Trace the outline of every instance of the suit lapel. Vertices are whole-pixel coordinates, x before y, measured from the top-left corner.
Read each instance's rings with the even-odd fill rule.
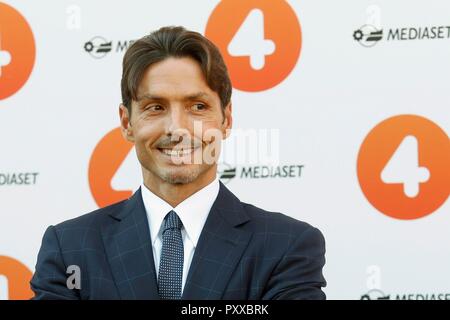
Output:
[[[114,212],[110,214],[110,223],[106,225],[102,228],[102,235],[106,253],[116,285],[118,289],[121,299],[159,299],[152,247],[150,234],[146,212],[142,200],[141,190],[139,189],[130,199],[126,201],[122,210]]]
[[[218,196],[211,209],[199,239],[189,271],[182,298],[187,300],[196,299],[220,299],[223,295],[227,284],[252,236],[251,232],[245,231],[237,227],[250,220],[244,210],[240,201],[220,182],[220,188]]]

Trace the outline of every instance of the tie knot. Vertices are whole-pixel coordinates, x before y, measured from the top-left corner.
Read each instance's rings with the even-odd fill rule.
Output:
[[[163,234],[166,230],[171,229],[176,229],[181,230],[182,226],[182,223],[175,211],[171,210],[166,216],[163,230]]]

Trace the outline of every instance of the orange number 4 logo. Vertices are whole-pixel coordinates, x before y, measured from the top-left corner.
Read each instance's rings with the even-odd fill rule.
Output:
[[[360,149],[357,164],[357,171],[360,185],[363,192],[370,203],[381,212],[391,217],[399,219],[417,219],[433,213],[445,202],[449,195],[450,189],[450,142],[446,133],[435,123],[423,117],[412,115],[400,115],[385,120],[372,129],[365,139]]]

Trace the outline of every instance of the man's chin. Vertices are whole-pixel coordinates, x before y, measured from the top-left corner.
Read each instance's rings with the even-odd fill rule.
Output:
[[[164,172],[160,172],[160,178],[166,182],[167,182],[171,184],[188,184],[193,182],[197,179],[200,174],[199,170],[190,170],[179,168],[175,169],[164,170]]]

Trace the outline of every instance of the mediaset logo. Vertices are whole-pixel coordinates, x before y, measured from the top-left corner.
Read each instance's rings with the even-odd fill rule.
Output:
[[[0,187],[3,186],[32,185],[36,185],[39,172],[11,172],[7,173],[3,172],[0,172]]]
[[[88,41],[84,43],[83,47],[85,52],[86,52],[92,57],[96,59],[100,59],[105,57],[109,53],[113,52],[114,53],[121,53],[127,50],[128,48],[135,40],[119,40],[115,41],[109,40],[101,36],[95,36]]]
[[[390,300],[390,295],[387,295],[382,291],[378,289],[373,289],[364,294],[361,296],[361,300]]]
[[[353,32],[353,39],[361,45],[365,47],[372,47],[379,42],[384,39],[387,41],[406,41],[429,40],[446,40],[450,39],[450,26],[437,26],[403,27],[387,28],[385,29],[376,27],[370,24],[366,24]]]
[[[226,184],[236,177],[240,179],[265,179],[288,178],[292,178],[297,179],[301,177],[304,166],[299,164],[281,165],[273,166],[269,165],[249,166],[243,166],[239,167],[228,165],[230,164],[222,163],[218,165],[218,172],[220,180],[225,184]]]
[[[361,296],[361,300],[450,300],[450,293],[404,293],[390,294],[386,294],[382,291],[378,289],[372,289],[366,293]]]
[[[367,47],[371,47],[378,43],[383,37],[383,31],[382,29],[378,30],[375,26],[367,24],[361,27],[353,32],[353,36],[354,40],[359,42],[362,46]]]

